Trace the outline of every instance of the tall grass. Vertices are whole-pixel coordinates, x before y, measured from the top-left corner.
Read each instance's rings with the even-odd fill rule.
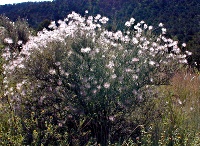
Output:
[[[163,145],[182,145],[187,146],[187,145],[191,146],[195,145],[196,146],[200,144],[199,138],[200,124],[199,125],[200,119],[200,108],[199,104],[200,98],[200,80],[198,72],[189,70],[187,69],[183,69],[175,74],[173,78],[170,81],[170,85],[164,86],[159,87],[159,97],[156,102],[158,103],[158,108],[162,109],[162,120],[155,123],[157,125],[155,130],[159,133],[157,136],[159,143],[156,144]]]

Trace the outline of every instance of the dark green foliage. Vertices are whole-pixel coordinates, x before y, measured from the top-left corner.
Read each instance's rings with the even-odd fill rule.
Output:
[[[189,61],[193,64],[191,65],[196,66],[197,64],[197,68],[200,69],[200,63],[199,65],[200,59],[200,32],[196,33],[195,36],[194,34],[192,38],[188,43],[188,47],[190,51],[194,52],[193,54],[189,59]]]
[[[41,22],[38,26],[37,31],[40,31],[44,29],[45,27],[48,31],[49,30],[48,26],[50,25],[51,21],[47,19],[45,19],[45,20]]]

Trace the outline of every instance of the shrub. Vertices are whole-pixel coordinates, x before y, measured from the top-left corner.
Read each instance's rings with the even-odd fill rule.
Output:
[[[5,71],[4,86],[5,89],[4,96],[11,99],[13,107],[22,119],[26,135],[25,140],[26,144],[34,143],[47,145],[49,144],[58,145],[65,140],[69,144],[75,144],[84,145],[89,142],[96,142],[102,145],[107,145],[109,141],[114,142],[125,139],[129,136],[134,137],[133,131],[129,130],[139,124],[137,120],[133,121],[127,119],[138,109],[139,113],[144,101],[150,101],[146,98],[151,96],[151,87],[154,85],[168,84],[168,80],[181,65],[186,63],[186,55],[181,53],[176,41],[165,37],[166,30],[160,23],[158,29],[148,25],[143,21],[136,23],[133,18],[126,22],[124,32],[119,31],[111,32],[105,29],[104,25],[109,19],[100,15],[83,17],[73,12],[63,21],[58,21],[58,26],[53,22],[49,25],[50,30],[45,29],[37,34],[37,36],[32,36],[28,42],[23,46],[22,50],[14,60],[10,60],[8,56],[9,49],[5,50],[3,57],[9,62],[3,66]],[[158,32],[160,29],[160,35],[154,35],[154,31]],[[19,110],[17,105],[21,105]],[[144,118],[143,122],[148,119]]]

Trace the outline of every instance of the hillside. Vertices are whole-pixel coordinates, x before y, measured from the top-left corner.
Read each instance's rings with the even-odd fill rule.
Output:
[[[116,20],[118,27],[127,20],[131,17],[135,17],[138,21],[143,20],[149,23],[156,24],[160,22],[164,23],[169,30],[171,35],[176,35],[180,38],[186,41],[192,37],[190,36],[200,31],[199,22],[200,24],[200,2],[197,0],[158,0],[141,0],[126,0],[125,2],[122,0],[104,0],[100,1],[82,0],[54,0],[53,2],[27,3],[22,3],[14,5],[10,5],[0,6],[0,14],[4,14],[10,18],[11,20],[15,20],[19,17],[27,19],[31,26],[36,27],[45,19],[54,20],[63,19],[66,15],[72,11],[75,11],[82,14],[87,9],[90,13],[95,14],[99,13],[108,17],[112,20]]]

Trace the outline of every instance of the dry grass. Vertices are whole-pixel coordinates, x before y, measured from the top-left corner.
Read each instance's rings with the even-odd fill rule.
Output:
[[[188,145],[198,139],[194,136],[199,133],[200,129],[200,77],[199,73],[189,70],[183,70],[178,72],[174,75],[174,76],[170,81],[170,85],[160,87],[159,90],[160,93],[162,98],[158,99],[159,108],[163,108],[163,117],[165,124],[160,125],[162,130],[167,130],[167,129],[170,134],[170,129],[166,127],[171,127],[171,134],[172,133],[174,133],[174,130],[178,129],[181,138],[182,136],[182,141],[186,141],[187,140]]]

